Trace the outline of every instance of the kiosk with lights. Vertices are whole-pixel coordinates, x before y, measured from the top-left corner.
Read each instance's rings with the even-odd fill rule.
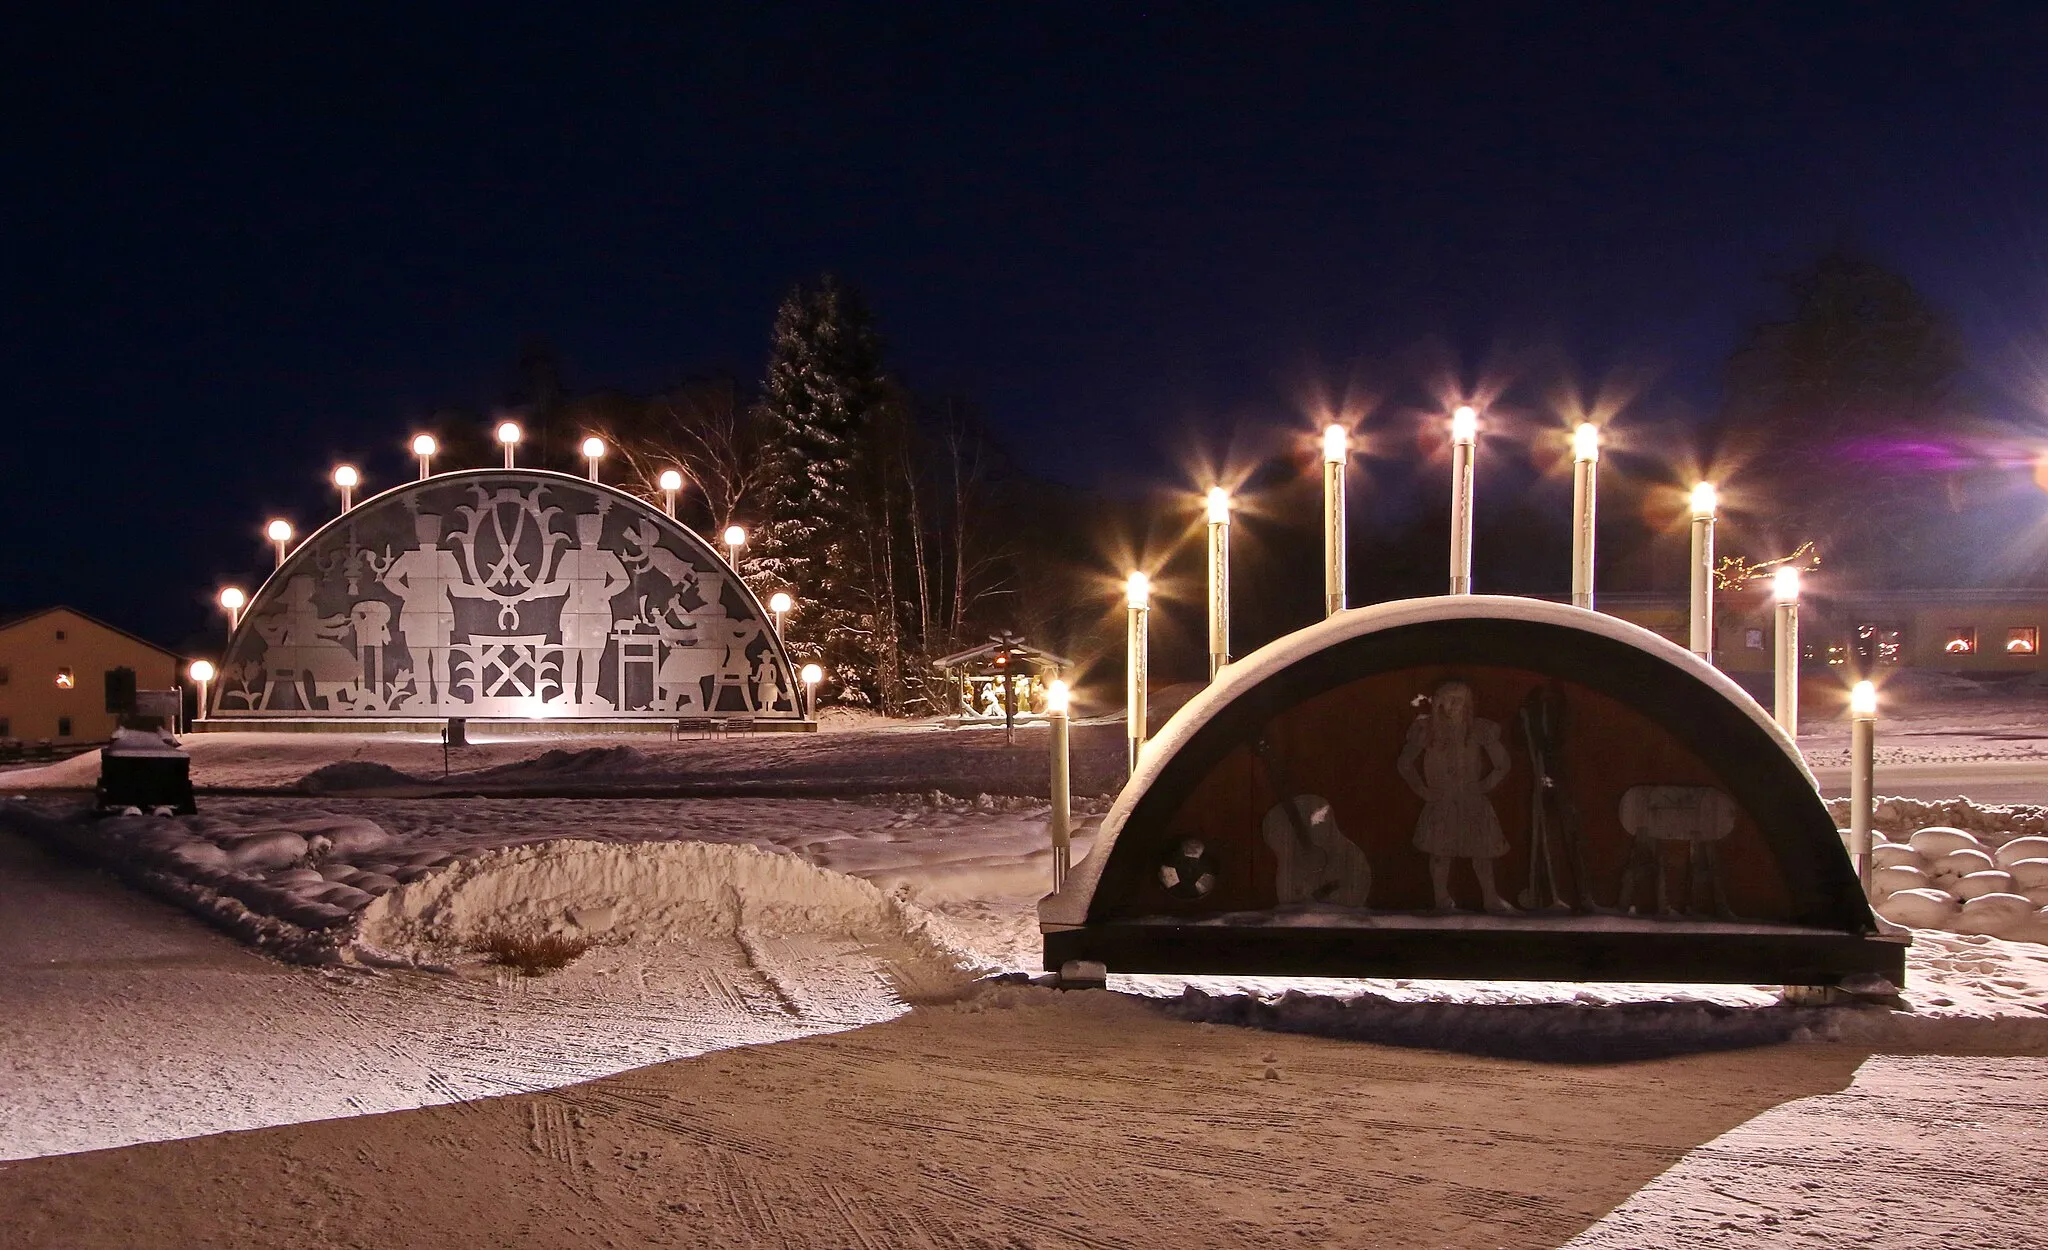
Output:
[[[759,728],[808,728],[794,673],[773,622],[742,579],[704,540],[647,501],[592,480],[540,470],[488,469],[427,476],[352,506],[287,553],[281,539],[279,567],[241,611],[211,690],[211,722],[274,726],[468,719],[594,721],[748,718]]]
[[[1466,593],[1341,611],[1226,667],[1143,747],[1088,856],[1039,908],[1046,967],[1096,960],[1115,972],[1683,981],[1832,986],[1878,978],[1902,985],[1905,942],[1881,936],[1839,835],[1792,740],[1744,691],[1696,655],[1644,629],[1573,606]]]

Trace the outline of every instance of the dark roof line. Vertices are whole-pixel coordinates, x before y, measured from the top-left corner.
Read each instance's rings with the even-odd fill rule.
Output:
[[[92,624],[128,639],[175,660],[180,658],[180,654],[120,627],[114,625],[68,605],[57,604],[21,613],[5,619],[0,619],[0,630],[5,630],[58,611],[66,611]]]

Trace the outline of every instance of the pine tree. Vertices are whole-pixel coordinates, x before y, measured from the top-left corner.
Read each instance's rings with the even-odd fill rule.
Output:
[[[775,466],[760,497],[756,531],[750,539],[749,571],[760,590],[788,587],[802,606],[791,630],[793,645],[804,654],[821,658],[838,698],[894,710],[898,698],[900,651],[893,588],[893,519],[879,490],[874,451],[877,433],[888,426],[894,395],[883,369],[881,340],[858,293],[828,273],[815,287],[797,286],[784,300],[775,319],[771,359],[762,402],[762,436]]]

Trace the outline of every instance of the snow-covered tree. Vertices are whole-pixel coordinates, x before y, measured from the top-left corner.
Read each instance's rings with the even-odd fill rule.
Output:
[[[896,711],[900,684],[900,641],[896,617],[894,531],[888,476],[880,463],[884,440],[900,422],[900,407],[883,367],[882,344],[869,313],[855,290],[829,274],[814,286],[797,286],[784,300],[776,317],[769,368],[761,404],[763,442],[772,467],[759,495],[746,569],[757,589],[789,587],[802,605],[791,636],[799,651],[820,657],[839,698]]]

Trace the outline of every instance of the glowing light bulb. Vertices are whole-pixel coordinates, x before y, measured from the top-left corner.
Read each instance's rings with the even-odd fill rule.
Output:
[[[1589,422],[1577,424],[1572,436],[1573,453],[1575,460],[1585,462],[1595,461],[1599,458],[1600,442],[1600,435],[1598,427]]]
[[[1342,424],[1330,424],[1323,432],[1323,457],[1326,462],[1339,463],[1347,460],[1349,449],[1349,432]]]
[[[245,593],[239,588],[232,586],[221,588],[218,597],[218,601],[221,607],[232,612],[238,611],[245,606],[247,601]]]
[[[1850,692],[1850,711],[1852,716],[1860,718],[1873,718],[1877,715],[1878,705],[1877,692],[1874,683],[1868,680],[1857,681]]]
[[[427,457],[435,455],[438,450],[438,443],[434,436],[427,434],[420,434],[413,439],[411,445],[412,451],[416,456]]]
[[[658,478],[659,489],[669,492],[676,492],[681,490],[683,483],[682,475],[674,469],[662,471]]]
[[[1714,482],[1702,481],[1694,486],[1690,494],[1690,506],[1692,515],[1697,518],[1710,518],[1714,516],[1718,506],[1718,495]]]
[[[744,545],[746,541],[746,531],[740,525],[731,525],[723,532],[723,542],[729,547],[737,548]]]
[[[1063,680],[1054,680],[1048,684],[1046,692],[1046,705],[1048,713],[1062,715],[1069,712],[1071,704],[1071,691],[1068,683]]]
[[[496,439],[501,445],[510,446],[518,444],[523,438],[523,429],[517,422],[508,420],[500,423],[496,428]]]
[[[215,666],[207,660],[201,659],[193,662],[189,667],[188,672],[191,679],[197,683],[207,683],[213,680],[216,674]]]
[[[1213,524],[1227,523],[1230,519],[1231,499],[1229,492],[1221,486],[1214,486],[1209,489],[1206,496],[1207,521]]]
[[[293,535],[293,527],[286,521],[282,519],[272,519],[266,527],[266,534],[271,541],[279,543],[289,542]]]
[[[1800,597],[1801,587],[1801,573],[1798,567],[1782,566],[1775,571],[1773,578],[1773,597],[1777,603],[1796,603]]]
[[[601,438],[592,436],[586,438],[581,445],[581,450],[584,457],[593,460],[601,459],[606,454],[606,445]]]
[[[1126,591],[1127,605],[1134,609],[1146,608],[1149,602],[1150,584],[1149,578],[1144,572],[1134,571],[1127,576]]]
[[[770,597],[769,606],[771,612],[778,614],[785,614],[793,609],[793,599],[787,592],[777,591]]]
[[[824,674],[821,666],[815,663],[807,663],[800,669],[800,678],[805,685],[812,687],[821,682]]]
[[[347,464],[342,464],[334,469],[332,477],[334,485],[345,490],[353,489],[360,484],[360,474],[356,468]]]
[[[1451,434],[1454,442],[1468,444],[1475,441],[1478,428],[1478,415],[1475,409],[1468,405],[1461,405],[1454,410],[1451,423]]]

